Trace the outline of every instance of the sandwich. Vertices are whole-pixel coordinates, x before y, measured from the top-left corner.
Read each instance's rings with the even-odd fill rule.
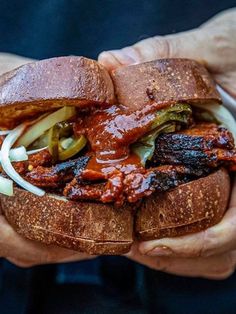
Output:
[[[119,68],[110,73],[96,61],[81,57],[58,57],[26,64],[0,77],[0,134],[1,154],[0,198],[2,211],[8,221],[18,233],[29,239],[96,255],[128,253],[134,241],[143,241],[166,237],[173,237],[198,232],[218,223],[222,218],[227,208],[230,192],[230,172],[236,171],[236,126],[234,118],[223,105],[215,84],[205,67],[195,61],[187,59],[163,59]]]

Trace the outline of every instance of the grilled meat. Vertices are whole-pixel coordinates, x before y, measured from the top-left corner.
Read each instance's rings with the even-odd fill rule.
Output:
[[[189,129],[177,133],[163,134],[158,137],[156,141],[156,149],[152,160],[151,165],[162,164],[181,164],[196,167],[217,167],[221,165],[230,166],[236,162],[236,150],[234,150],[234,141],[231,133],[224,128],[213,124],[202,124]]]
[[[148,170],[144,172],[140,171],[133,172],[125,176],[121,171],[115,171],[106,182],[101,183],[89,184],[82,182],[75,179],[71,182],[67,184],[64,190],[64,194],[68,199],[75,200],[83,199],[84,200],[94,200],[104,202],[102,203],[114,202],[119,205],[126,201],[133,203],[144,197],[146,197],[157,191],[161,192],[165,191],[192,180],[209,174],[209,169],[206,168],[200,169],[189,168],[184,166],[171,166],[167,165]]]
[[[44,167],[40,165],[35,168],[31,171],[27,172],[24,176],[26,180],[39,187],[51,188],[55,188],[63,186],[67,182],[71,181],[75,177],[79,176],[79,175],[86,166],[88,162],[89,158],[85,156],[76,159],[67,161],[56,165],[51,167]]]

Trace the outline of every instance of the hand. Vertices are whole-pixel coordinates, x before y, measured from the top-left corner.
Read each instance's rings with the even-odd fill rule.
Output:
[[[14,264],[20,267],[29,267],[42,264],[57,263],[61,263],[84,260],[94,258],[94,256],[88,255],[70,250],[57,247],[58,246],[46,245],[25,239],[15,232],[11,226],[7,222],[4,216],[0,215],[0,256],[5,258]]]
[[[234,96],[236,96],[236,61],[235,57],[236,53],[236,22],[236,9],[232,9],[218,15],[200,27],[196,29],[189,31],[172,35],[162,36],[157,36],[143,40],[131,46],[119,50],[115,50],[101,53],[98,58],[99,62],[103,64],[108,70],[112,70],[120,66],[132,64],[163,58],[173,58],[184,57],[197,60],[205,64],[208,68],[218,83]]]
[[[236,8],[220,14],[197,29],[182,33],[162,37],[158,36],[141,41],[132,46],[119,50],[104,52],[99,56],[99,61],[111,71],[119,66],[126,65],[148,61],[160,58],[184,57],[198,60],[206,65],[216,81],[228,92],[232,95],[236,97],[236,25]],[[217,225],[204,231],[195,234],[174,238],[168,238],[140,243],[134,246],[128,256],[130,258],[149,267],[170,273],[179,275],[217,279],[222,279],[227,277],[233,273],[236,265],[236,181],[234,181],[234,185],[228,211],[221,222]]]
[[[30,267],[35,265],[52,263],[67,262],[77,261],[82,260],[94,258],[94,256],[84,254],[50,245],[45,245],[32,241],[26,239],[17,234],[13,229],[7,222],[3,215],[2,216],[0,211],[0,256],[5,258],[16,265],[22,267]],[[30,59],[15,55],[3,53],[0,53],[0,75],[24,64],[34,60]]]
[[[178,275],[194,277],[204,277],[210,279],[225,279],[234,272],[236,263],[236,179],[235,181],[231,199],[228,210],[222,221],[218,224],[204,231],[198,233],[176,238],[167,238],[140,243],[135,245],[127,256],[133,260],[154,269]]]
[[[7,53],[0,53],[0,75],[11,70],[16,68],[24,64],[34,61],[34,59],[32,59],[16,55]]]

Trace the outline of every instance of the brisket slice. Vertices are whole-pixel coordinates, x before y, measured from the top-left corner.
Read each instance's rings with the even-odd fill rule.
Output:
[[[221,165],[230,166],[236,163],[236,151],[234,148],[234,141],[231,133],[224,128],[213,124],[201,124],[189,129],[177,133],[163,134],[158,137],[156,141],[156,148],[150,165],[165,164],[182,164],[195,167],[217,167]]]
[[[133,203],[141,199],[150,195],[155,191],[164,192],[181,184],[186,183],[192,180],[209,174],[209,169],[198,169],[182,166],[171,166],[167,165],[165,166],[161,166],[153,169],[149,169],[145,172],[133,172],[125,176],[119,171],[114,172],[106,182],[97,184],[88,184],[81,182],[79,182],[75,179],[71,182],[67,184],[64,190],[64,196],[72,200],[93,200],[100,201],[104,203],[114,202],[119,205],[126,201]]]
[[[230,132],[226,129],[222,127],[212,124],[205,125],[205,123],[189,129],[184,130],[180,132],[176,133],[163,134],[158,137],[156,141],[156,147],[164,151],[183,150],[209,150],[215,148],[220,148],[232,150],[234,147],[234,141],[232,136]]]
[[[78,158],[74,160],[71,160],[49,167],[38,166],[31,171],[24,174],[24,178],[31,183],[39,187],[52,188],[57,188],[63,186],[67,182],[71,181],[75,177],[79,176],[80,174],[85,168],[89,160],[89,157],[84,156]]]
[[[208,151],[184,150],[174,150],[171,152],[167,151],[163,151],[158,149],[154,154],[152,161],[155,164],[161,164],[184,165],[188,166],[197,167],[209,167],[214,168],[220,166],[220,165],[229,166],[236,163],[236,150],[229,150],[231,151],[220,149],[213,149]]]

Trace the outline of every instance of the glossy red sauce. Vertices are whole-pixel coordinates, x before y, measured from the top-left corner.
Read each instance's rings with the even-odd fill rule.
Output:
[[[91,147],[91,151],[95,154],[97,163],[101,163],[101,164],[120,161],[126,159],[129,155],[129,148],[130,144],[134,143],[148,131],[152,122],[155,117],[155,113],[151,112],[149,107],[147,106],[142,110],[134,112],[130,112],[118,106],[112,106],[104,110],[97,110],[90,115],[83,116],[77,120],[74,127],[74,131],[76,135],[84,134],[87,138]]]
[[[126,109],[120,106],[111,106],[110,108],[95,111],[91,114],[85,114],[79,117],[74,124],[74,131],[77,136],[84,134],[88,140],[90,148],[88,155],[92,156],[86,168],[82,174],[83,179],[94,181],[109,179],[113,174],[118,172],[126,175],[139,169],[143,169],[139,157],[130,152],[130,145],[135,142],[150,130],[150,126],[155,117],[154,109],[147,106],[141,110],[133,112]],[[113,182],[113,187],[118,186],[118,182]],[[117,177],[112,181],[117,180]]]

